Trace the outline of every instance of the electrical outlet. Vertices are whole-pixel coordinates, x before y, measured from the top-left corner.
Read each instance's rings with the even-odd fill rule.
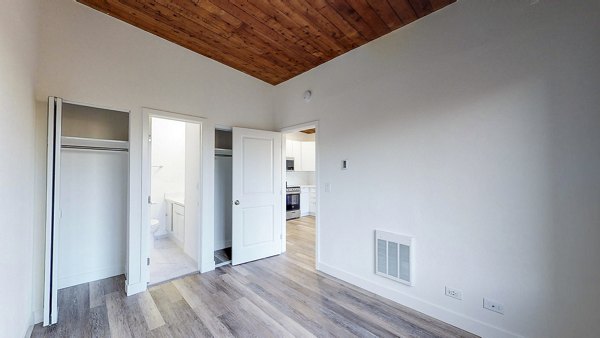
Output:
[[[454,299],[462,300],[462,292],[459,290],[450,288],[446,286],[445,289],[445,295],[449,297],[456,298]]]
[[[504,306],[501,304],[497,302],[484,298],[483,301],[483,308],[484,308],[491,311],[496,312],[500,314],[504,314]]]

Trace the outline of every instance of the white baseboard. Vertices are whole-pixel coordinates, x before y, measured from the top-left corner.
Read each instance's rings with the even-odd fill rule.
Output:
[[[230,240],[223,242],[215,242],[214,247],[214,249],[215,251],[220,250],[225,248],[229,248],[232,247],[232,241]]]
[[[26,338],[30,338],[32,334],[33,329],[35,324],[34,325],[30,325],[27,330],[24,336]]]
[[[32,318],[33,316],[33,323],[35,326],[35,324],[43,322],[43,310],[41,307],[40,309],[34,310],[33,313]]]
[[[143,282],[129,284],[127,280],[126,283],[125,288],[127,296],[129,296],[146,291],[147,289],[147,283]]]
[[[113,266],[109,267],[85,272],[79,274],[63,277],[59,277],[58,282],[58,289],[60,289],[85,283],[115,276],[120,275],[125,273],[125,266]]]
[[[403,305],[442,321],[483,337],[490,338],[506,338],[523,337],[516,334],[483,322],[421,299],[417,298],[387,287],[380,285],[356,275],[347,272],[321,262],[316,265],[318,270],[349,283]]]

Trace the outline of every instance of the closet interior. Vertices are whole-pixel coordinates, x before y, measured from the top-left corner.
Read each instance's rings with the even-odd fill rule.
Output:
[[[215,129],[215,200],[214,204],[215,208],[215,226],[214,233],[215,237],[214,244],[215,253],[214,254],[215,264],[217,267],[231,263],[232,229],[232,132],[228,130]]]
[[[129,113],[62,102],[62,110],[60,125],[60,149],[54,149],[60,153],[55,179],[59,190],[60,220],[55,226],[56,236],[56,250],[55,265],[57,269],[58,289],[119,275],[125,273],[127,226],[129,148]]]

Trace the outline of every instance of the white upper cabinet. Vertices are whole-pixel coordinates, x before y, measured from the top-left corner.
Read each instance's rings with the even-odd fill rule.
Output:
[[[315,157],[316,153],[315,148],[315,142],[305,142],[293,140],[286,140],[286,158],[294,158],[294,171],[315,171]]]
[[[302,164],[302,142],[298,141],[291,141],[292,147],[292,152],[295,162],[294,160],[295,171],[302,171],[304,170]]]
[[[286,158],[292,158],[294,157],[293,148],[293,143],[291,143],[296,141],[287,140],[286,143],[286,155],[285,153]]]
[[[315,171],[315,142],[301,142],[302,166],[302,171]]]

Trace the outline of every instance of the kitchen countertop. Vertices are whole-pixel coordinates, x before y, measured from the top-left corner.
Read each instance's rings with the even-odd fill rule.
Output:
[[[165,194],[165,200],[172,203],[182,205],[180,206],[185,206],[185,198],[184,194]]]
[[[301,188],[316,188],[316,185],[300,185]]]

